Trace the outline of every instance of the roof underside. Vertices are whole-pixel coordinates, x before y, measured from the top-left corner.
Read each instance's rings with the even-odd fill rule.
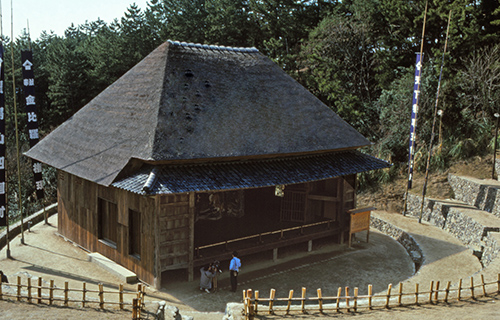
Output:
[[[300,157],[220,163],[213,163],[194,165],[160,166],[146,165],[134,174],[112,184],[115,187],[139,194],[146,194],[150,195],[208,191],[218,191],[255,188],[279,185],[286,185],[321,180],[390,167],[389,163],[358,151],[345,151]]]
[[[212,159],[217,162],[222,158],[233,158],[244,159],[259,157],[266,158],[282,155],[299,154],[358,148],[371,143],[269,59],[254,49],[241,49],[166,42],[105,90],[67,121],[42,140],[26,153],[29,157],[88,180],[107,186],[115,181],[131,159],[165,163],[172,161],[194,162],[200,159]]]

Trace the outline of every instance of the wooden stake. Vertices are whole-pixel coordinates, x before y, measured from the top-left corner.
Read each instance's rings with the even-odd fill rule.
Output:
[[[137,309],[138,301],[135,297],[133,300],[133,302],[132,319],[134,320],[138,319],[137,314]]]
[[[20,301],[21,299],[21,278],[19,275],[17,278],[17,301]]]
[[[49,305],[52,305],[53,301],[53,296],[54,284],[54,280],[50,280],[49,297]]]
[[[451,283],[449,280],[447,283],[445,294],[445,300],[444,298],[445,303],[448,303],[448,298],[450,289]]]
[[[439,301],[438,298],[440,283],[440,281],[437,281],[436,286],[435,295],[435,299],[434,299],[436,303]]]
[[[271,289],[270,292],[269,310],[269,314],[272,314],[273,312],[273,307],[276,291],[275,289]]]
[[[42,298],[42,278],[40,277],[38,277],[38,283],[37,294],[38,298],[37,302],[39,305],[42,301],[41,296]]]
[[[31,296],[32,298],[31,291],[31,278],[28,277],[27,280],[27,286],[28,298],[28,302],[31,303]]]
[[[287,306],[286,310],[286,314],[288,314],[291,306],[294,290],[290,290],[289,293],[288,303]]]
[[[354,290],[354,312],[357,312],[357,303],[358,291],[358,287],[355,287]]]
[[[429,303],[432,303],[432,298],[434,285],[434,281],[431,281],[430,286],[429,299]]]
[[[470,278],[470,282],[471,298],[474,299],[475,299],[474,290],[474,283],[472,275]]]
[[[372,307],[372,286],[370,283],[368,286],[368,307],[371,311]]]
[[[257,289],[255,292],[255,296],[254,311],[256,315],[258,311],[258,306],[259,292]]]
[[[419,290],[419,285],[417,282],[415,285],[415,304],[417,305],[419,304],[418,300]]]
[[[82,291],[82,305],[83,309],[85,307],[86,297],[86,284],[84,281],[82,285],[83,286]]]
[[[253,293],[252,289],[247,289],[246,292],[246,297],[245,301],[246,309],[246,315],[249,319],[253,319],[254,314],[253,309],[252,301]]]
[[[484,297],[485,296],[487,296],[487,294],[485,286],[484,276],[482,273],[481,275],[482,289]]]
[[[120,284],[119,287],[119,306],[122,311],[123,309],[123,284]]]
[[[460,301],[461,299],[462,282],[462,279],[459,279],[459,283],[457,296],[457,300]]]
[[[339,286],[338,291],[336,302],[336,312],[339,312],[339,308],[340,298],[342,290],[341,286],[340,288]]]
[[[387,296],[386,301],[385,308],[389,308],[390,296],[391,296],[392,284],[390,284],[388,285]]]
[[[306,288],[304,287],[302,287],[302,293],[301,300],[302,298],[301,305],[301,309],[302,313],[305,313],[305,306],[306,292]]]
[[[2,280],[0,276],[0,300],[2,300]]]
[[[65,284],[64,295],[64,305],[67,306],[68,306],[68,290],[69,284],[66,280]]]
[[[99,297],[99,301],[100,301],[99,305],[102,310],[104,307],[104,301],[103,284],[101,283],[98,284],[99,294],[98,292]],[[138,299],[134,299],[134,300],[138,300],[137,301],[136,306],[137,307],[141,307],[138,305],[137,304],[139,301]]]
[[[401,281],[399,284],[398,300],[398,305],[401,306],[402,304],[402,298],[403,284]]]
[[[498,273],[497,276],[497,293],[500,293],[500,273]]]
[[[347,285],[345,288],[345,297],[347,312],[351,311],[350,310],[350,305],[349,292],[349,288]]]
[[[323,305],[322,296],[322,292],[320,288],[318,288],[317,291],[318,296],[319,312],[322,313],[323,313]],[[0,298],[1,300],[1,296],[0,294]]]

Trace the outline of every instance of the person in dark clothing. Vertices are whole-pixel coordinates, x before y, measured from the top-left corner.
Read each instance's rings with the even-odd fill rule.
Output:
[[[2,272],[4,271],[0,271],[1,281],[3,283],[8,283],[8,279],[7,276]]]

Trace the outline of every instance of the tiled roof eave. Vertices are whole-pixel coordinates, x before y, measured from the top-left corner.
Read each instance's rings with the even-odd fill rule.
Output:
[[[239,162],[212,163],[197,165],[177,165],[173,166],[163,165],[158,166],[146,165],[137,172],[112,184],[112,186],[135,193],[151,195],[211,191],[218,191],[257,188],[278,185],[287,185],[321,180],[391,167],[390,163],[357,151],[347,151],[343,152],[333,152],[315,156],[295,158],[284,158],[272,160]],[[150,177],[153,170],[155,171],[155,180],[152,186]]]

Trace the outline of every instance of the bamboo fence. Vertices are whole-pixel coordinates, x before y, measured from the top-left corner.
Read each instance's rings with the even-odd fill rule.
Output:
[[[68,281],[64,282],[64,287],[56,287],[53,280],[49,280],[48,285],[43,285],[43,281],[41,277],[37,277],[36,284],[31,278],[27,278],[25,284],[22,283],[22,278],[18,275],[16,283],[2,283],[0,279],[0,301],[6,297],[21,301],[38,304],[45,303],[49,305],[59,304],[65,306],[70,306],[70,303],[75,304],[79,304],[83,307],[93,306],[101,309],[118,307],[121,310],[132,309],[132,319],[140,319],[141,314],[141,310],[144,306],[144,300],[146,293],[146,287],[140,283],[137,286],[137,291],[130,291],[124,290],[123,284],[120,284],[118,290],[105,290],[102,283],[91,286],[84,282],[80,289],[74,288],[70,288]],[[15,290],[10,290],[4,293],[3,286],[7,286]],[[82,298],[74,298],[79,295]]]
[[[259,291],[243,290],[244,311],[247,319],[251,319],[260,312],[266,312],[271,315],[281,311],[288,315],[291,311],[298,311],[304,313],[311,311],[316,311],[322,313],[329,311],[340,312],[345,311],[354,313],[363,308],[368,309],[399,307],[412,305],[433,304],[440,302],[446,303],[456,300],[476,299],[477,297],[500,293],[500,272],[496,281],[485,282],[484,276],[480,274],[480,283],[474,283],[474,278],[470,276],[469,285],[460,279],[456,287],[452,288],[449,280],[443,288],[439,281],[430,281],[429,290],[421,290],[418,283],[407,291],[404,291],[402,282],[395,289],[390,283],[385,293],[373,294],[373,285],[368,285],[367,295],[358,295],[359,288],[355,287],[351,295],[349,287],[339,287],[336,296],[323,296],[322,289],[317,289],[316,296],[306,297],[306,288],[302,288],[300,297],[294,297],[294,290],[290,290],[287,298],[276,298],[276,290],[271,288],[269,298],[260,298]]]

